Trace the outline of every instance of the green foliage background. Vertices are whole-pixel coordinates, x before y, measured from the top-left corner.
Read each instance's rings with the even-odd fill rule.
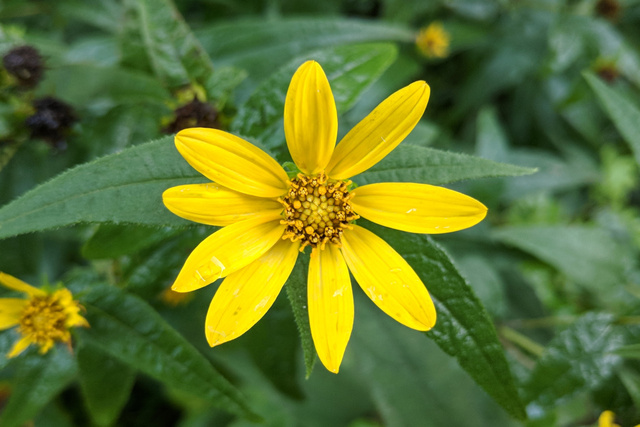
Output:
[[[4,356],[18,336],[14,330],[0,333],[0,426],[20,426],[32,419],[35,426],[409,426],[594,426],[601,411],[613,410],[621,426],[640,424],[640,271],[638,263],[640,244],[640,2],[633,0],[530,1],[488,0],[299,0],[77,0],[41,1],[5,0],[0,6],[0,55],[25,44],[35,46],[46,59],[45,79],[33,90],[18,89],[3,68],[0,82],[0,270],[34,284],[62,281],[83,304],[91,328],[74,330],[73,352],[61,345],[42,357],[35,348],[10,361]],[[476,197],[490,208],[488,217],[477,227],[450,235],[427,236],[402,233],[359,220],[391,244],[419,274],[437,304],[438,324],[426,334],[404,328],[380,312],[356,289],[356,317],[354,331],[339,375],[330,374],[316,363],[305,307],[307,263],[303,255],[275,306],[250,332],[232,342],[210,350],[203,335],[205,314],[216,283],[175,304],[163,298],[189,252],[215,228],[196,225],[172,215],[162,205],[160,193],[171,186],[206,181],[182,159],[163,130],[174,118],[174,110],[197,96],[217,109],[220,127],[252,141],[282,163],[289,161],[282,122],[285,93],[294,70],[308,58],[323,65],[336,99],[341,136],[391,93],[419,78],[430,83],[432,95],[424,117],[408,138],[379,164],[353,179],[358,184],[389,181],[441,184]],[[66,149],[54,148],[31,135],[24,124],[34,98],[53,96],[73,106],[78,119],[66,137]],[[414,43],[418,28],[439,20],[452,38],[447,58],[422,57]]]

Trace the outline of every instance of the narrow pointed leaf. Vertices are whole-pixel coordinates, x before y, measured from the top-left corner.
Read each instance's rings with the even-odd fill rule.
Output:
[[[631,265],[633,256],[609,234],[606,230],[590,226],[572,225],[553,225],[549,226],[537,225],[504,227],[494,232],[493,236],[505,243],[516,247],[550,264],[578,283],[588,288],[605,293],[610,292],[611,288],[625,282],[625,272]]]
[[[524,399],[527,404],[549,407],[553,407],[578,393],[596,389],[615,374],[615,369],[622,361],[622,357],[612,353],[625,341],[622,329],[614,325],[612,316],[607,314],[590,313],[583,316],[562,332],[546,347],[545,352],[539,360],[524,387]]]
[[[255,78],[268,75],[284,63],[307,52],[334,46],[377,41],[394,41],[413,42],[414,30],[407,27],[380,22],[353,19],[313,17],[314,18],[287,18],[271,21],[260,18],[248,19],[237,22],[226,22],[195,32],[203,45],[217,64],[229,64],[246,69]]]
[[[115,422],[128,399],[136,376],[135,371],[118,360],[92,345],[81,345],[77,350],[77,358],[79,370],[79,378],[82,392],[86,405],[93,420],[98,426],[110,426]]]
[[[457,366],[456,361],[437,348],[435,343],[421,338],[419,332],[407,328],[391,319],[367,299],[363,292],[355,292],[357,313],[354,330],[345,359],[351,363],[349,372],[357,371],[361,376],[358,382],[362,382],[373,400],[385,426],[419,427],[465,427],[510,426],[514,424],[509,414],[505,412],[480,389],[473,384],[473,379]]]
[[[83,340],[133,368],[169,385],[209,400],[215,405],[228,411],[256,419],[239,391],[232,385],[184,338],[166,323],[155,310],[140,299],[111,286],[94,285],[82,299],[82,303],[87,309],[86,317],[92,327],[79,331]]]
[[[133,9],[136,13],[136,26],[139,30],[152,67],[156,74],[161,79],[170,87],[174,88],[191,83],[196,82],[202,85],[213,71],[213,66],[209,57],[191,31],[171,0],[132,0]]]
[[[139,225],[118,225],[107,223],[101,225],[87,241],[82,248],[82,254],[85,258],[92,259],[97,259],[116,258],[123,255],[133,254],[184,231],[178,229],[167,227],[161,229]]]
[[[595,93],[599,102],[622,136],[624,140],[628,143],[638,163],[640,164],[640,108],[636,105],[632,104],[629,100],[608,86],[597,77],[590,73],[583,73],[584,76],[588,83]]]
[[[53,398],[73,380],[77,371],[76,361],[66,348],[57,346],[43,356],[33,352],[21,354],[15,375],[16,380],[11,391],[11,397],[4,408],[0,417],[0,424],[4,427],[19,427],[32,418]]]
[[[8,164],[11,159],[16,153],[21,143],[17,143],[5,143],[0,146],[0,171]]]
[[[526,419],[523,403],[520,400],[502,347],[491,319],[482,304],[443,250],[428,236],[403,233],[373,225],[366,226],[381,237],[400,253],[418,274],[430,293],[436,307],[437,319],[435,327],[425,334],[432,339],[447,353],[456,358],[461,367],[499,404],[510,414],[519,419]]]
[[[162,204],[162,192],[172,186],[206,181],[182,159],[169,137],[134,147],[73,168],[28,192],[19,198],[0,208],[0,239],[21,234],[72,225],[81,222],[94,222],[133,223],[160,226],[166,225],[183,226],[190,223],[169,212]]]
[[[311,375],[316,358],[316,353],[311,334],[307,304],[307,283],[308,261],[308,255],[302,254],[298,257],[296,265],[288,281],[285,286],[287,292],[287,296],[290,302],[301,339],[307,378]]]
[[[450,152],[408,144],[401,144],[381,161],[368,170],[353,178],[359,185],[381,182],[413,182],[440,185],[463,180],[492,177],[529,175],[536,172],[536,169],[496,162],[478,157]]]

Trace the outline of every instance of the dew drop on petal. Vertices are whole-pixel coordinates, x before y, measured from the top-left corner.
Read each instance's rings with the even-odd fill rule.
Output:
[[[254,311],[256,311],[264,307],[268,302],[270,298],[269,296],[268,296],[264,298],[255,306]]]
[[[223,264],[217,257],[213,256],[211,258],[211,262],[212,262],[217,266],[220,268],[220,274],[225,270],[225,266]]]

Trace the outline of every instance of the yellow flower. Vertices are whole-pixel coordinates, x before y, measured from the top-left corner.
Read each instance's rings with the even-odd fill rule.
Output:
[[[381,310],[404,325],[422,331],[433,328],[436,318],[435,308],[425,286],[407,262],[384,241],[371,232],[352,222],[360,216],[385,226],[417,233],[446,233],[470,227],[485,218],[486,207],[472,198],[444,188],[414,183],[376,183],[352,189],[349,178],[366,170],[381,160],[403,140],[419,121],[427,105],[430,89],[424,81],[418,81],[396,92],[380,104],[336,145],[338,123],[335,102],[327,79],[319,63],[308,61],[296,71],[288,88],[284,111],[286,141],[293,160],[301,172],[292,180],[273,158],[247,141],[220,130],[197,128],[182,130],[175,137],[177,149],[190,165],[215,183],[178,186],[163,192],[164,205],[175,214],[192,221],[224,227],[202,242],[187,259],[173,286],[176,292],[189,292],[203,287],[220,278],[225,278],[212,300],[205,323],[205,334],[210,345],[215,346],[236,338],[252,327],[270,308],[293,269],[299,252],[307,246],[312,247],[308,275],[308,309],[312,337],[320,359],[328,370],[337,373],[352,330],[354,309],[349,270],[365,292]]]
[[[614,423],[615,415],[612,411],[608,410],[604,410],[599,417],[598,422],[598,427],[620,427],[618,424]],[[634,427],[640,427],[640,424],[639,424]]]
[[[450,37],[448,32],[444,28],[442,24],[438,22],[434,22],[425,28],[422,28],[418,33],[416,37],[416,45],[422,54],[430,58],[443,58],[447,56],[450,43]]]
[[[10,289],[26,294],[27,299],[13,298],[0,298],[0,331],[16,326],[21,337],[6,356],[11,358],[20,354],[31,344],[37,344],[40,348],[40,353],[44,355],[58,341],[70,344],[71,336],[69,331],[70,327],[89,326],[86,320],[79,313],[82,308],[67,288],[49,292],[34,287],[10,275],[0,272],[0,284]]]
[[[611,411],[607,410],[602,412],[598,420],[598,427],[620,427],[619,425],[614,423],[615,414]]]

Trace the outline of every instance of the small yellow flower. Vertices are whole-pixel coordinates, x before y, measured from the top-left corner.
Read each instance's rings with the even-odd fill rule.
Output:
[[[0,298],[0,331],[16,326],[21,337],[6,356],[12,358],[22,353],[31,344],[37,344],[40,348],[40,353],[44,354],[52,348],[57,340],[69,344],[71,340],[69,328],[78,326],[89,327],[88,322],[79,314],[82,308],[67,288],[49,292],[34,287],[10,275],[0,272],[0,284],[10,289],[21,292],[27,295],[27,299],[13,298]]]
[[[438,22],[434,22],[425,28],[420,29],[416,37],[416,45],[422,54],[429,58],[443,58],[447,56],[450,43],[450,37],[448,32],[444,28],[442,24]]]
[[[598,420],[598,427],[620,427],[619,425],[614,423],[615,414],[611,411],[607,410],[602,412]]]
[[[289,86],[284,107],[285,135],[290,154],[301,173],[290,179],[284,169],[270,156],[245,140],[220,130],[200,128],[187,129],[176,134],[176,148],[193,167],[214,182],[174,187],[164,191],[163,198],[165,206],[175,214],[193,221],[223,227],[202,242],[187,259],[173,286],[176,292],[189,292],[203,287],[220,278],[225,278],[212,300],[205,323],[205,334],[210,345],[215,346],[236,338],[251,328],[271,307],[294,267],[298,254],[307,246],[312,247],[308,275],[308,309],[312,337],[320,359],[328,370],[337,373],[353,327],[354,307],[349,271],[372,301],[387,314],[408,327],[423,331],[431,329],[437,320],[434,305],[424,285],[409,264],[390,246],[370,231],[353,223],[359,216],[388,227],[416,233],[447,233],[473,226],[485,217],[487,208],[472,198],[444,188],[414,183],[378,183],[352,188],[350,178],[378,163],[404,139],[419,121],[427,105],[430,89],[424,81],[418,81],[392,94],[357,125],[336,145],[338,123],[335,103],[326,75],[318,63],[309,60],[296,71]]]
[[[608,410],[604,410],[599,417],[598,422],[598,427],[620,427],[618,424],[614,423],[615,415],[612,411]],[[640,424],[639,424],[634,427],[640,427]]]

